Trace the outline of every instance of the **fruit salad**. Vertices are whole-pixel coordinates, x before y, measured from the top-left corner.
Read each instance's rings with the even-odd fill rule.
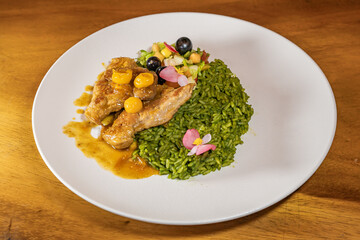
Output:
[[[170,45],[165,42],[159,42],[153,43],[150,51],[140,50],[138,59],[137,60],[137,64],[157,73],[159,77],[158,83],[161,84],[167,83],[166,84],[174,87],[186,85],[188,83],[196,83],[199,75],[201,76],[202,72],[210,67],[208,60],[209,54],[199,48],[194,51],[191,40],[186,37],[180,37],[175,44]]]

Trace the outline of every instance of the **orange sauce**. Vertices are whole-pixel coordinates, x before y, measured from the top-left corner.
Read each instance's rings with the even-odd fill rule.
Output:
[[[97,139],[91,136],[91,129],[97,125],[87,121],[79,122],[71,121],[63,127],[63,133],[70,137],[75,138],[76,145],[83,153],[86,157],[95,159],[99,165],[108,170],[112,171],[116,175],[128,179],[137,179],[146,178],[158,174],[157,170],[148,165],[146,161],[138,156],[134,159],[132,159],[132,153],[137,148],[137,144],[133,143],[128,149],[122,150],[118,150],[113,148],[100,138]],[[88,106],[91,101],[92,94],[85,92],[89,92],[93,91],[93,86],[87,85],[83,94],[73,102],[75,106],[83,107]],[[77,109],[76,113],[80,114],[84,114],[84,109]],[[98,76],[101,78],[103,73]]]
[[[99,80],[104,76],[105,71],[101,73],[97,76],[98,81]]]
[[[122,150],[116,150],[109,145],[100,138],[96,139],[91,136],[91,129],[97,125],[86,121],[80,122],[71,121],[63,127],[63,131],[67,136],[75,138],[76,146],[83,152],[86,157],[95,159],[99,165],[108,170],[112,171],[116,175],[128,179],[137,179],[149,177],[158,173],[159,172],[147,164],[145,160],[138,157],[136,159],[132,159],[132,153],[137,147],[136,143],[133,143],[128,149]]]
[[[91,90],[92,92],[94,87],[90,85],[88,85],[85,87],[85,91],[91,92]]]
[[[74,105],[77,106],[81,107],[88,106],[90,104],[92,96],[93,95],[85,92],[79,97],[79,98],[74,101]]]
[[[76,113],[80,114],[84,114],[85,111],[82,109],[78,109],[77,108]]]

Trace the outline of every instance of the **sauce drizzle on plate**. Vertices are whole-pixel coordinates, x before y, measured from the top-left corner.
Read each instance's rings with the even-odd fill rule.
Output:
[[[126,179],[138,179],[150,177],[150,176],[159,174],[157,170],[152,167],[143,159],[138,156],[134,159],[132,159],[132,153],[137,148],[137,144],[133,143],[128,149],[118,150],[113,148],[99,137],[100,138],[94,138],[91,134],[92,128],[96,127],[96,124],[84,120],[81,122],[71,121],[63,127],[63,133],[70,137],[75,138],[76,145],[83,153],[86,157],[95,159],[99,165],[103,167],[103,168],[112,172],[116,175]],[[74,101],[74,106],[84,107],[88,106],[92,97],[93,86],[89,85],[85,87],[85,92],[79,98]],[[83,114],[85,110],[81,109],[77,109],[77,114]]]
[[[86,121],[80,122],[71,121],[63,127],[63,131],[67,136],[75,138],[76,146],[83,152],[86,157],[95,159],[99,165],[108,170],[112,171],[116,175],[128,179],[137,179],[146,178],[159,173],[158,171],[147,164],[147,162],[139,157],[132,159],[132,154],[137,146],[134,142],[128,149],[122,150],[117,150],[113,148],[100,138],[95,138],[91,136],[91,129],[97,125]]]

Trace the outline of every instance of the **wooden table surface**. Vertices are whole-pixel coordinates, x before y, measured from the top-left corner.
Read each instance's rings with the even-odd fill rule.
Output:
[[[1,153],[0,172],[0,236],[7,239],[215,239],[360,239],[360,69],[360,1],[322,1],[306,0],[302,1],[272,0],[237,1],[233,0],[181,1],[101,1],[19,1],[0,0],[0,7],[0,149]],[[261,25],[284,36],[305,50],[320,66],[330,82],[336,98],[338,117],[337,129],[333,144],[323,163],[314,175],[296,192],[282,201],[262,211],[246,217],[222,223],[197,226],[170,226],[145,223],[113,214],[90,204],[67,189],[48,169],[37,150],[32,131],[31,116],[33,100],[37,89],[44,75],[57,58],[73,45],[90,34],[111,24],[142,15],[177,11],[191,11],[215,13],[242,19]]]

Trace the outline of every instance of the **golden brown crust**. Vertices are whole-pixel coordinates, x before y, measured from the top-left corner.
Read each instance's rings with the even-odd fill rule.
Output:
[[[190,98],[194,84],[190,84],[176,89],[170,88],[163,91],[159,98],[151,101],[138,113],[128,113],[124,110],[115,121],[112,126],[102,133],[102,136],[105,141],[117,149],[127,148],[133,141],[135,133],[145,129],[164,124],[170,120],[180,107],[182,105]]]
[[[138,67],[134,59],[123,57],[112,59],[107,68],[101,76],[99,80],[95,82],[92,99],[85,112],[86,117],[93,122],[100,125],[102,120],[111,113],[119,111],[123,108],[126,99],[134,95],[142,100],[150,100],[155,97],[156,93],[157,77],[156,73],[150,71],[144,68]],[[128,84],[116,84],[112,82],[112,75],[113,69],[117,70],[124,69],[131,69],[133,72],[132,81]],[[144,88],[134,88],[133,81],[137,75],[145,72],[149,72],[153,74],[154,78],[154,82],[151,86]]]

